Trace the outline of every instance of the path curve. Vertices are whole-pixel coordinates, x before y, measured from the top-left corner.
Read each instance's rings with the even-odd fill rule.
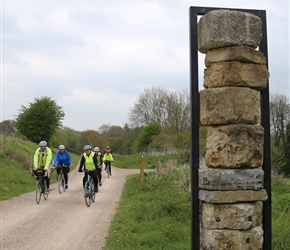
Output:
[[[75,168],[69,175],[69,189],[61,194],[58,193],[56,184],[51,185],[52,190],[49,195],[48,200],[41,199],[40,205],[35,203],[35,192],[30,192],[14,198],[1,202],[1,250],[12,250],[19,249],[23,250],[40,249],[44,250],[59,249],[65,250],[94,249],[102,249],[105,245],[106,238],[114,215],[120,199],[124,184],[128,175],[140,173],[140,170],[134,170],[120,169],[112,167],[112,176],[109,180],[103,172],[102,185],[99,189],[99,193],[96,196],[96,201],[89,207],[86,206],[83,196],[82,182],[83,174],[77,172]]]

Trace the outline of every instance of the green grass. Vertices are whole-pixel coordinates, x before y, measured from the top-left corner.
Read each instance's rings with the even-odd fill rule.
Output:
[[[290,249],[290,236],[289,238],[290,232],[290,179],[281,179],[274,185],[272,185],[272,232],[273,250]]]
[[[35,177],[31,177],[30,170],[32,165],[34,152],[39,145],[28,141],[15,138],[9,138],[4,141],[1,137],[0,144],[0,201],[15,197],[27,192],[34,191],[35,189],[36,181]],[[74,169],[78,162],[80,158],[80,156],[73,154],[71,154],[72,159],[74,164],[71,169]],[[51,175],[51,184],[56,183],[56,170]],[[51,149],[54,151],[53,158],[57,149]]]
[[[124,188],[120,205],[111,227],[105,250],[129,249],[146,249],[150,250],[159,249],[170,249],[175,250],[189,249],[190,243],[190,216],[191,212],[190,203],[190,191],[180,188],[179,181],[179,173],[170,173],[164,174],[149,172],[145,182],[141,183],[138,175],[128,177],[126,184]],[[157,177],[158,175],[163,176],[168,175],[167,178]]]
[[[144,182],[140,182],[140,175],[133,175],[128,178],[123,191],[119,207],[112,223],[105,250],[124,249],[130,250],[131,249],[167,249],[171,250],[180,249],[189,249],[190,245],[190,202],[189,181],[190,171],[188,166],[182,167],[180,171],[148,172]],[[4,141],[0,136],[0,201],[5,200],[35,190],[36,179],[31,177],[29,170],[32,164],[33,155],[38,145],[34,143],[18,139],[11,139]],[[280,178],[272,187],[272,234],[273,250],[290,249],[290,179],[284,179]],[[122,168],[140,168],[140,155],[124,156],[114,155],[114,166]],[[154,155],[144,154],[144,165],[146,169],[155,169],[158,161],[164,166],[174,155],[159,154]],[[75,168],[80,158],[79,155],[71,154]],[[56,183],[55,170],[51,177],[51,183]],[[55,155],[56,149],[52,149]]]

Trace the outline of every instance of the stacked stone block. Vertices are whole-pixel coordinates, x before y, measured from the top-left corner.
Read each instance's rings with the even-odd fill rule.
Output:
[[[200,124],[208,127],[206,146],[206,167],[199,170],[199,193],[201,217],[201,239],[202,249],[215,249],[222,250],[235,249],[240,250],[247,249],[262,249],[263,239],[263,231],[261,227],[263,203],[268,197],[263,185],[264,173],[261,168],[263,163],[263,154],[264,130],[260,123],[260,95],[259,91],[267,87],[267,80],[269,75],[264,54],[255,49],[260,45],[262,34],[262,23],[259,17],[248,13],[228,10],[216,10],[208,13],[201,18],[198,24],[198,48],[200,52],[205,53],[204,90],[200,91]]]

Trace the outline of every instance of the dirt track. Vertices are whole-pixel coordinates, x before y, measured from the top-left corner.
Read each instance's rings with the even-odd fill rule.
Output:
[[[96,196],[96,201],[89,207],[86,206],[83,195],[82,182],[83,174],[73,170],[69,175],[69,189],[65,192],[59,195],[56,184],[51,185],[52,190],[49,195],[47,200],[41,199],[40,205],[35,203],[35,192],[31,192],[9,200],[1,202],[1,244],[0,249],[11,250],[19,249],[23,250],[40,249],[69,250],[78,249],[102,249],[105,243],[111,221],[114,215],[119,202],[124,183],[128,175],[141,172],[138,170],[128,170],[112,168],[112,177],[108,180],[103,171],[103,185],[99,188],[99,192]]]

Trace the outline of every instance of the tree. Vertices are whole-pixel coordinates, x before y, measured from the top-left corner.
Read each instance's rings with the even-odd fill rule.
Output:
[[[38,97],[34,99],[34,102],[29,103],[28,107],[22,105],[16,118],[16,128],[18,132],[25,136],[30,140],[37,143],[43,140],[49,141],[52,137],[56,131],[56,129],[61,127],[63,118],[65,114],[61,106],[57,105],[56,101],[49,97],[43,96],[45,97]]]
[[[270,115],[271,127],[274,140],[274,145],[277,147],[281,147],[281,148],[286,155],[287,151],[286,153],[287,145],[287,126],[290,122],[290,105],[289,100],[286,95],[282,94],[277,94],[277,93],[271,95],[270,107]]]
[[[137,143],[137,148],[139,152],[142,151],[146,150],[152,141],[152,137],[155,135],[159,135],[161,133],[162,129],[161,125],[157,122],[151,122],[153,123],[149,123],[146,127],[144,127],[141,133],[138,138]]]
[[[0,123],[0,133],[4,135],[5,136],[9,136],[14,135],[16,130],[15,125],[15,121],[13,120],[5,120]]]
[[[190,124],[190,98],[188,92],[185,91],[181,92],[172,92],[168,91],[163,88],[152,87],[151,89],[146,89],[140,94],[138,99],[133,108],[130,110],[129,115],[130,124],[132,127],[145,126],[151,122],[156,122],[160,123],[162,127],[171,129],[171,133],[176,133],[188,131]]]

